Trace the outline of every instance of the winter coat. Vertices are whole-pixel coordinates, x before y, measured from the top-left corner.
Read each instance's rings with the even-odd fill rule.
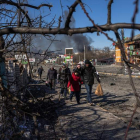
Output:
[[[71,75],[70,70],[67,68],[60,68],[58,74],[58,79],[60,82],[61,89],[62,88],[67,88],[68,81]]]
[[[96,70],[94,66],[90,65],[88,66],[90,67],[84,67],[83,72],[82,70],[82,75],[84,83],[89,85],[93,85],[94,83],[94,78],[95,76],[97,80],[100,84],[99,76],[96,72]]]
[[[51,70],[53,69],[50,69],[48,70],[47,79],[52,80],[57,79],[57,70],[55,69]]]
[[[73,73],[69,81],[68,82],[67,88],[69,88],[70,85],[71,87],[71,91],[80,91],[80,87],[79,83],[83,84],[82,80],[81,80],[80,76],[77,76]]]
[[[70,68],[67,67],[66,69],[70,75],[71,78],[71,73]]]
[[[44,68],[39,68],[38,70],[38,74],[41,75],[44,70],[42,69]]]
[[[74,71],[72,72],[77,71],[81,77],[82,81],[83,81],[82,77],[83,79],[82,74],[83,70],[82,66],[79,70],[76,66],[76,68],[72,70]]]

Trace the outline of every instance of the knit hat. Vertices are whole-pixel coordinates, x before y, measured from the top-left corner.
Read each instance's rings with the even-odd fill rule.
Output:
[[[78,73],[79,75],[79,71],[78,70],[74,70],[74,73]]]
[[[92,63],[88,60],[85,60],[85,64],[90,64]]]

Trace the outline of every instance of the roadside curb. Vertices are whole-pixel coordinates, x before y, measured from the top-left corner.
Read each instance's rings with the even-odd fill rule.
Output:
[[[120,74],[114,73],[109,73],[99,72],[97,73],[107,75],[114,76],[118,76],[129,77],[129,75]],[[133,78],[140,78],[140,76],[132,75]]]

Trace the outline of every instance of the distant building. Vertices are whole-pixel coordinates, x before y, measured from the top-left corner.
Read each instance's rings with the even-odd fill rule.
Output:
[[[106,65],[114,64],[115,63],[115,59],[113,58],[105,58],[103,59],[99,59],[97,63],[97,64]]]
[[[105,52],[103,51],[105,50],[94,50],[94,51],[97,55]]]
[[[124,45],[125,53],[127,57],[128,60],[132,63],[136,64],[140,64],[140,34],[136,35],[133,39],[132,41],[130,38],[128,38],[126,39]],[[121,54],[121,52],[118,46],[116,44],[115,49],[116,52],[115,53],[115,58],[116,64],[121,65],[123,64],[123,60]]]

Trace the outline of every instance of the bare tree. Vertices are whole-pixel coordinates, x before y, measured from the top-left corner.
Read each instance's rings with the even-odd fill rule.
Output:
[[[95,32],[105,34],[106,38],[113,42],[116,42],[104,31],[113,31],[116,37],[118,46],[120,48],[123,59],[123,60],[127,66],[129,74],[130,82],[131,85],[136,99],[136,106],[133,113],[130,123],[131,124],[133,116],[136,111],[137,108],[140,107],[140,99],[139,95],[136,90],[131,74],[130,66],[131,67],[133,67],[139,70],[140,70],[138,66],[133,64],[128,60],[127,59],[123,46],[120,36],[118,32],[119,29],[132,29],[132,39],[134,34],[134,29],[136,29],[140,30],[140,24],[135,24],[135,19],[138,12],[138,4],[139,0],[135,0],[135,5],[136,5],[133,17],[132,18],[132,23],[116,23],[112,24],[111,19],[111,7],[113,3],[113,0],[109,0],[108,7],[108,12],[107,23],[103,25],[97,25],[93,19],[90,16],[85,7],[84,3],[80,0],[75,0],[75,1],[69,8],[69,12],[66,20],[65,25],[62,29],[61,26],[61,15],[58,21],[58,25],[57,27],[53,27],[53,26],[56,21],[55,17],[48,23],[45,21],[41,15],[37,17],[31,18],[30,17],[28,12],[25,8],[29,8],[38,10],[44,7],[51,9],[52,5],[46,4],[41,4],[38,6],[31,5],[26,1],[21,1],[15,2],[11,0],[0,0],[1,9],[0,10],[0,17],[1,21],[6,21],[0,25],[0,33],[1,39],[3,35],[3,37],[5,41],[5,48],[3,48],[1,44],[0,48],[0,52],[6,52],[7,48],[12,44],[20,43],[24,41],[22,40],[18,41],[20,42],[16,42],[15,43],[14,38],[18,36],[18,34],[39,34],[43,35],[49,39],[53,42],[55,38],[51,37],[58,34],[65,34],[70,36],[74,34],[85,33],[93,33]],[[71,17],[76,10],[76,6],[80,5],[84,13],[91,22],[94,25],[90,27],[88,26],[81,28],[70,28]],[[5,95],[9,95],[2,85],[3,89],[2,91],[5,91]],[[130,126],[129,124],[127,129],[125,139],[127,138],[127,133]],[[11,98],[15,98],[12,95]],[[114,3],[115,5],[115,0]],[[4,19],[6,20],[1,20]]]
[[[104,47],[103,49],[105,53],[109,54],[110,50],[110,48],[108,47]]]

